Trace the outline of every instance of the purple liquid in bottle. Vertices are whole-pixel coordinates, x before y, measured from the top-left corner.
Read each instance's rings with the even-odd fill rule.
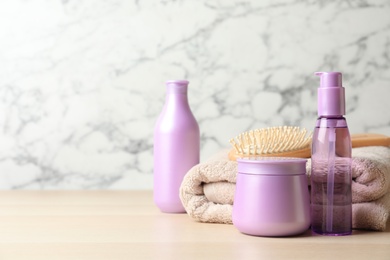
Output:
[[[320,118],[314,131],[313,140],[318,140],[312,144],[311,194],[311,208],[312,230],[316,233],[328,235],[346,235],[351,233],[352,227],[352,213],[351,184],[352,180],[351,175],[351,160],[350,137],[345,118]],[[333,178],[328,185],[329,174],[333,174]],[[333,152],[333,144],[335,152],[334,156],[328,154]],[[327,128],[326,125],[332,125]],[[328,191],[333,189],[333,192]]]
[[[190,109],[187,96],[188,81],[184,80],[170,81],[166,82],[167,91],[165,104],[163,110],[158,119],[154,131],[154,202],[162,212],[173,213],[184,213],[185,211],[179,196],[179,191],[181,183],[186,173],[195,165],[199,163],[200,151],[200,134],[198,124]]]
[[[337,72],[322,72],[317,74],[321,76],[321,85],[318,91],[318,111],[319,117],[317,121],[313,136],[312,148],[311,185],[311,210],[312,230],[316,233],[326,235],[349,235],[352,231],[352,199],[351,186],[352,182],[351,167],[351,140],[346,120],[343,116],[345,113],[345,104],[344,89],[341,83],[341,73]]]

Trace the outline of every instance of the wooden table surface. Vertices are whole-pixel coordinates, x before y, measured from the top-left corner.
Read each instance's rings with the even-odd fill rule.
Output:
[[[312,235],[309,230],[301,236],[282,238],[255,237],[242,234],[232,225],[197,223],[185,214],[163,214],[154,206],[151,191],[0,191],[0,260],[10,259],[14,260],[21,259],[84,259],[234,259],[373,259],[390,259],[390,222],[386,232],[354,231],[352,236],[331,237]]]

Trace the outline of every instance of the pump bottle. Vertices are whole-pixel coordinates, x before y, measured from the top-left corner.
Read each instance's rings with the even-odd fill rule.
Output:
[[[166,98],[164,106],[155,126],[154,133],[154,202],[162,212],[171,213],[184,213],[185,211],[179,196],[179,191],[181,183],[186,173],[195,165],[199,163],[200,151],[200,133],[198,124],[192,113],[188,102],[187,91],[189,82],[185,80],[166,81]]]
[[[311,161],[311,211],[312,231],[319,234],[336,236],[343,235],[349,235],[352,231],[352,206],[351,185],[352,181],[351,168],[351,139],[346,120],[343,116],[345,113],[345,90],[342,85],[342,74],[339,72],[317,72],[316,75],[320,76],[320,86],[318,89],[318,117],[313,135]]]

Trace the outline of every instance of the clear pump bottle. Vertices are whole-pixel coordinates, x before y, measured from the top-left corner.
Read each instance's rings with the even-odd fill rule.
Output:
[[[349,235],[352,231],[352,206],[351,185],[352,181],[351,168],[351,140],[346,120],[343,116],[345,113],[345,91],[342,85],[342,74],[339,72],[317,72],[316,75],[320,76],[320,86],[318,90],[318,118],[314,131],[312,144],[311,187],[311,211],[312,231],[319,234],[336,236],[341,235]]]
[[[184,213],[185,211],[179,196],[179,191],[181,183],[186,173],[195,165],[199,163],[200,153],[200,133],[198,124],[192,113],[188,102],[187,91],[189,82],[185,80],[166,81],[166,98],[163,110],[160,115],[155,126],[154,133],[154,202],[162,212],[171,213]]]

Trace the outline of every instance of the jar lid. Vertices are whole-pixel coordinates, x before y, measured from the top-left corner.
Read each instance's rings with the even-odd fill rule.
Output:
[[[238,173],[245,174],[273,175],[298,175],[306,173],[306,165],[307,159],[300,158],[280,157],[254,157],[250,158],[248,157],[245,157],[237,159],[238,165]]]

